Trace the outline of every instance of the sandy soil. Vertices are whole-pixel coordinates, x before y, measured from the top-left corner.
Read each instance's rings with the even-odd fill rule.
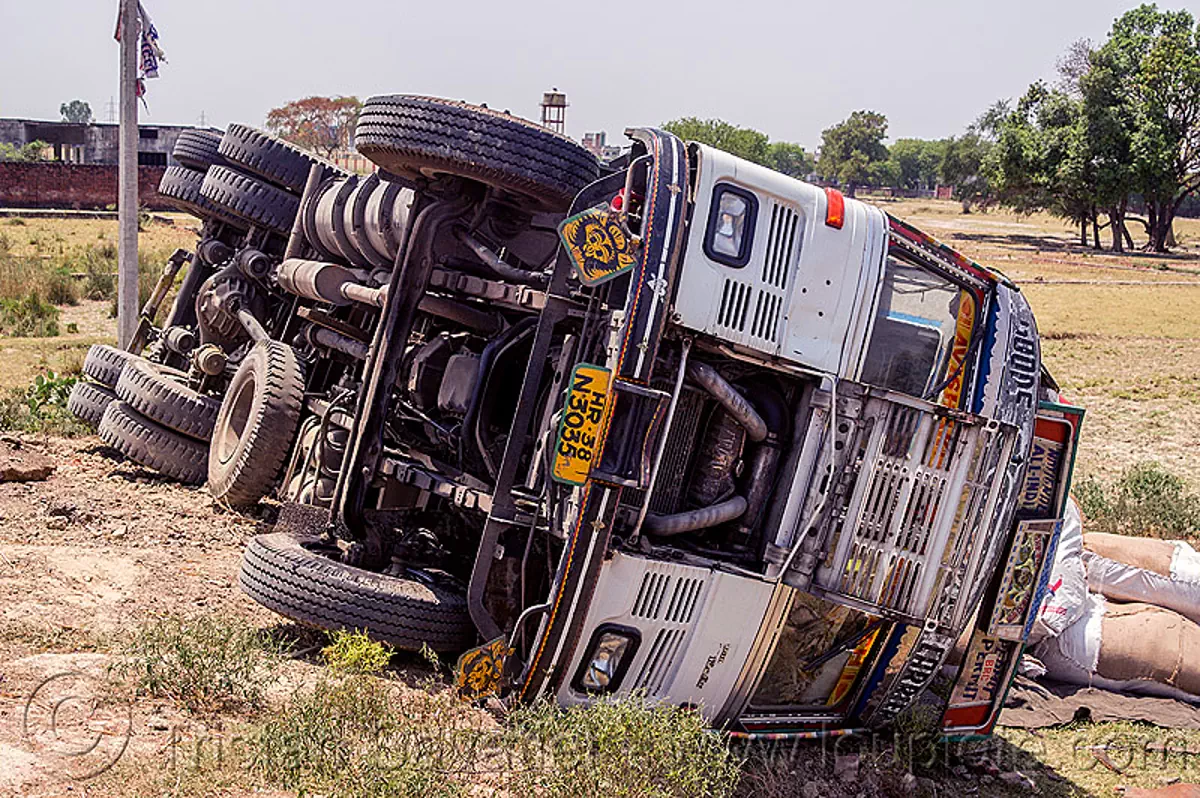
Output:
[[[172,742],[182,727],[187,734],[200,733],[168,707],[155,702],[101,712],[88,723],[101,742],[84,757],[68,756],[90,737],[71,725],[71,714],[92,698],[109,661],[105,642],[154,616],[238,613],[266,626],[279,620],[243,596],[236,583],[240,546],[266,522],[221,510],[202,489],[188,489],[106,456],[108,451],[96,438],[23,441],[52,458],[58,467],[46,482],[0,484],[0,795],[105,795],[104,782],[75,781],[113,756],[128,735],[130,748],[121,756],[162,760],[164,768],[179,747]],[[58,736],[51,728],[47,706],[65,698]]]

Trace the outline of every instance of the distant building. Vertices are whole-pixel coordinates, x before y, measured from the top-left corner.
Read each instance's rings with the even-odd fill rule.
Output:
[[[44,156],[47,160],[78,164],[116,165],[119,159],[119,126],[114,123],[96,123],[84,124],[26,119],[0,118],[0,142],[20,147],[36,141],[45,142],[47,146]],[[171,156],[176,139],[183,131],[195,128],[191,125],[140,125],[139,130],[138,159],[141,166],[171,166],[177,164]]]
[[[599,132],[587,133],[583,136],[582,145],[602,161],[609,161],[619,156],[624,152],[624,148],[606,144],[606,131],[597,131]]]

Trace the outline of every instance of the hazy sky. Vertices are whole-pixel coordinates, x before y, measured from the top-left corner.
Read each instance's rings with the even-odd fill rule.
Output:
[[[555,86],[569,94],[568,133],[606,129],[611,141],[628,124],[655,124],[680,116],[718,117],[814,148],[823,129],[861,107],[883,112],[890,118],[890,137],[938,137],[956,133],[996,99],[1017,96],[1038,77],[1054,78],[1055,59],[1078,37],[1102,41],[1115,18],[1137,0],[900,0],[649,3],[441,0],[419,2],[271,0],[144,0],[170,61],[149,85],[149,123],[197,123],[202,112],[218,127],[233,121],[261,125],[267,110],[288,100],[315,94],[423,93],[483,103],[536,119],[541,92]],[[0,115],[56,119],[61,102],[82,97],[102,122],[117,88],[116,0],[0,0]]]

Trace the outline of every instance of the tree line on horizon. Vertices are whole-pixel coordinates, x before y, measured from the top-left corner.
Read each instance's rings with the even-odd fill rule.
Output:
[[[814,155],[795,143],[771,142],[766,134],[716,119],[681,118],[664,124],[665,129],[686,139],[701,141],[790,175],[840,185],[851,197],[862,186],[911,192],[951,185],[964,208],[1000,206],[1026,213],[1045,210],[1078,226],[1081,245],[1101,248],[1101,231],[1108,229],[1113,252],[1134,247],[1128,224],[1142,224],[1150,251],[1165,252],[1174,244],[1172,224],[1180,209],[1200,191],[1200,28],[1190,11],[1163,11],[1147,3],[1116,19],[1106,40],[1098,46],[1086,40],[1076,41],[1058,62],[1058,80],[1034,82],[1018,100],[997,100],[960,135],[934,140],[903,138],[886,145],[888,119],[881,113],[862,109],[823,131],[821,146]]]

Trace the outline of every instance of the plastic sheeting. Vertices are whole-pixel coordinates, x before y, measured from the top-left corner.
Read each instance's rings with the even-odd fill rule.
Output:
[[[1047,596],[1030,632],[1029,641],[1032,645],[1044,639],[1058,637],[1084,614],[1087,597],[1087,579],[1082,557],[1084,549],[1081,513],[1076,503],[1072,499],[1067,502],[1057,550],[1049,581]]]
[[[1116,601],[1145,603],[1172,610],[1200,624],[1200,555],[1187,543],[1179,541],[1172,542],[1099,534],[1089,534],[1084,537],[1083,562],[1090,590]]]

